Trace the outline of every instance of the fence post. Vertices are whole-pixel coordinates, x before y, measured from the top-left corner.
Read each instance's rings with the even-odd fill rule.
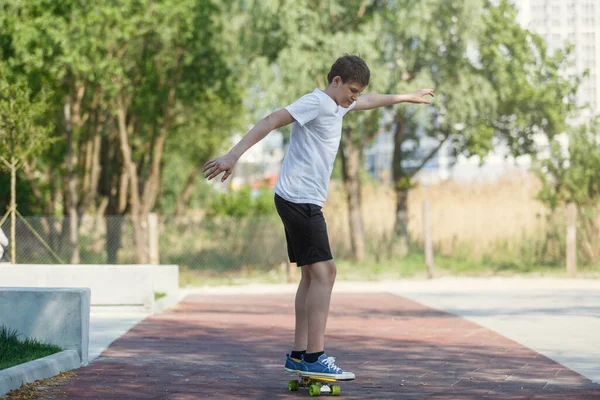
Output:
[[[572,202],[567,204],[567,216],[566,249],[566,256],[567,272],[569,276],[573,276],[576,274],[577,266],[577,257],[576,234],[576,227],[577,211],[575,203]]]
[[[281,263],[280,266],[281,271],[284,276],[285,274],[286,282],[289,283],[293,283],[297,282],[298,278],[297,268],[295,263],[292,263],[288,261],[290,260],[286,260],[286,261]]]
[[[156,213],[148,213],[148,234],[149,260],[149,264],[154,265],[160,264],[159,247],[158,217]]]
[[[429,206],[427,201],[423,201],[423,217],[424,247],[424,251],[425,263],[427,267],[427,271],[429,279],[433,278],[434,270],[433,251],[431,233],[431,226],[430,219]]]

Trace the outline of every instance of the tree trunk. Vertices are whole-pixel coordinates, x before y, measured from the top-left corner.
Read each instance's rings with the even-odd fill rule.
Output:
[[[10,200],[11,218],[10,246],[10,255],[12,264],[16,264],[16,199],[16,178],[17,162],[14,156],[11,159],[11,196]]]
[[[61,238],[54,216],[57,212],[57,206],[59,194],[58,182],[54,177],[54,166],[51,166],[47,173],[47,177],[49,182],[50,198],[47,211],[47,215],[49,215],[49,224],[50,228],[49,239],[49,245],[54,249],[59,249],[62,243]]]
[[[91,250],[99,255],[103,247],[102,234],[102,224],[106,225],[105,213],[109,203],[109,199],[107,197],[103,197],[100,201],[98,207],[94,216],[94,226],[92,234],[92,246]],[[106,226],[104,226],[105,240],[110,237],[106,233]]]
[[[130,212],[132,220],[136,250],[136,258],[139,263],[147,264],[149,260],[148,245],[148,215],[154,207],[160,187],[160,168],[166,135],[171,124],[172,111],[176,98],[175,94],[183,63],[184,50],[179,47],[177,66],[175,70],[169,77],[173,77],[168,84],[168,95],[167,100],[162,110],[162,120],[158,135],[153,143],[149,156],[149,162],[150,172],[148,178],[143,182],[137,166],[133,160],[128,135],[132,128],[132,124],[127,125],[127,110],[128,104],[122,94],[118,96],[118,117],[119,135],[124,164],[129,175],[130,191]],[[143,171],[143,164],[142,164],[139,171]]]
[[[181,216],[184,210],[188,203],[193,189],[193,185],[196,177],[200,171],[199,167],[195,167],[189,174],[186,181],[184,188],[179,196],[177,200],[175,212],[175,216]]]
[[[396,189],[396,220],[394,232],[394,254],[401,256],[405,256],[408,252],[409,248],[408,215],[408,199],[409,189]]]
[[[86,157],[85,170],[83,182],[82,194],[83,198],[79,206],[79,210],[80,214],[84,214],[92,208],[96,208],[95,200],[97,197],[101,170],[100,157],[102,146],[102,133],[104,121],[104,114],[100,111],[96,109],[94,113],[96,117],[93,125],[90,129],[91,134],[86,146]]]
[[[67,137],[67,181],[66,206],[69,224],[69,243],[71,251],[71,257],[70,262],[73,264],[79,264],[80,260],[78,233],[78,224],[77,201],[76,183],[74,173],[74,166],[76,159],[73,149],[73,132],[71,112],[71,97],[68,92],[65,96],[64,112],[65,126]]]
[[[47,202],[44,197],[44,194],[38,184],[35,174],[32,170],[32,166],[27,162],[23,161],[21,164],[22,168],[21,170],[25,176],[27,181],[29,184],[35,198],[41,208],[48,214],[48,206]]]
[[[106,247],[107,258],[110,264],[116,264],[119,250],[122,242],[122,226],[125,219],[125,214],[128,202],[129,178],[124,165],[115,184],[116,188],[116,199],[110,199],[109,205],[111,202],[111,211],[115,217],[111,220],[110,218],[106,218],[106,238],[107,236]],[[113,210],[115,201],[117,202],[116,206],[116,210]]]
[[[106,232],[105,249],[107,256],[107,264],[117,264],[118,251],[121,243],[122,227],[124,216],[120,216],[113,218],[106,218]]]
[[[128,177],[130,190],[129,191],[129,198],[130,212],[133,228],[135,248],[136,248],[136,259],[139,264],[148,264],[148,258],[147,245],[148,241],[145,232],[146,225],[144,218],[140,218],[142,209],[142,206],[139,195],[139,187],[137,169],[136,164],[132,161],[131,148],[128,139],[128,134],[126,122],[127,106],[122,96],[118,97],[118,123],[120,144],[123,160]]]
[[[349,224],[353,256],[356,261],[360,261],[364,259],[365,253],[365,247],[364,228],[361,213],[361,186],[359,174],[361,156],[362,150],[352,142],[351,132],[348,128],[343,130],[341,154],[343,178],[347,195],[349,218]]]
[[[121,246],[121,239],[122,235],[121,231],[125,213],[127,209],[127,203],[129,178],[125,167],[122,163],[120,152],[112,152],[112,147],[108,142],[108,138],[104,138],[104,144],[102,148],[102,182],[100,188],[103,195],[108,201],[106,211],[102,213],[106,221],[105,251],[107,256],[107,262],[110,264],[116,264],[118,259],[118,252]],[[102,201],[99,206],[99,212],[102,208]]]
[[[143,242],[144,254],[137,257],[143,260],[143,263],[149,263],[150,258],[149,249],[149,235],[148,218],[150,213],[154,207],[159,191],[160,185],[160,166],[167,132],[170,127],[171,119],[171,110],[174,105],[175,99],[175,83],[169,90],[167,102],[164,108],[163,118],[157,139],[152,147],[150,161],[150,173],[144,185],[144,189],[140,201],[140,205],[134,226],[134,234],[139,235],[137,242],[140,242],[140,249],[142,248],[141,244]],[[132,187],[132,191],[139,187],[136,185]]]
[[[402,147],[406,134],[406,122],[403,114],[397,113],[395,121],[396,125],[394,131],[394,148],[392,166],[392,174],[396,199],[396,210],[394,230],[394,239],[392,242],[393,250],[392,254],[404,256],[408,253],[409,245],[408,222],[408,194],[410,186],[410,177],[404,173],[402,166]]]
[[[160,166],[166,135],[171,123],[171,110],[174,105],[175,99],[175,86],[173,85],[170,89],[166,105],[164,109],[163,118],[158,137],[155,142],[151,152],[151,157],[150,174],[144,187],[142,202],[142,212],[144,215],[145,220],[147,220],[147,216],[153,209],[159,189],[160,177]]]

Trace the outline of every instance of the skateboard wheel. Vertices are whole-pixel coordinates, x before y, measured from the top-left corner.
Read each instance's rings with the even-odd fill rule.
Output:
[[[340,396],[341,390],[340,386],[338,385],[331,385],[331,396]]]
[[[320,388],[318,384],[311,384],[309,388],[309,395],[312,397],[320,396]]]
[[[288,387],[289,391],[298,391],[299,387],[299,382],[296,380],[290,380],[288,384]]]

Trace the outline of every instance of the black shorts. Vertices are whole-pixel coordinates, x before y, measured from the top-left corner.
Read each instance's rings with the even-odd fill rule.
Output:
[[[290,262],[296,262],[298,267],[322,261],[327,261],[333,259],[330,248],[325,220],[322,211],[322,207],[314,204],[304,203],[293,203],[286,200],[275,194],[275,204],[278,212],[284,225],[288,251]]]

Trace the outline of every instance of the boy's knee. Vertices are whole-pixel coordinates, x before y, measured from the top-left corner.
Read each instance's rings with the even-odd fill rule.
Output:
[[[335,279],[337,275],[337,268],[335,262],[332,260],[330,260],[329,262],[328,260],[329,266],[330,280],[331,278],[332,282],[336,280]]]
[[[311,273],[311,277],[313,281],[317,280],[321,282],[326,283],[333,285],[337,274],[337,270],[335,262],[332,259],[327,261],[319,262],[311,265],[310,269]]]

